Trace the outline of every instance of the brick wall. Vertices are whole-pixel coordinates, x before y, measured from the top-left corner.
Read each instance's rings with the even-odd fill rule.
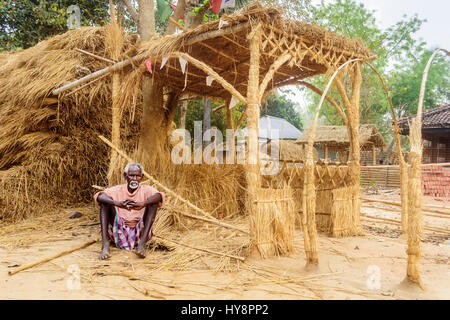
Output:
[[[436,197],[450,197],[450,167],[434,166],[423,166],[422,169],[422,189],[424,195],[428,195]]]

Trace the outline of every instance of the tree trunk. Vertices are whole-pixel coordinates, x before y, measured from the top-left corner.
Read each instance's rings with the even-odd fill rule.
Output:
[[[184,100],[181,105],[180,108],[180,128],[185,129],[186,127],[186,116],[188,104],[188,100]]]
[[[192,29],[198,26],[202,21],[202,19],[204,11],[201,11],[195,15],[194,14],[194,8],[199,6],[201,1],[199,0],[185,0],[185,11],[184,15],[185,19],[185,26],[190,29]],[[204,5],[205,9],[209,7]]]
[[[160,154],[166,141],[167,122],[164,118],[164,113],[162,109],[163,103],[163,86],[152,81],[151,75],[146,75],[142,81],[143,111],[141,123],[141,135],[139,143],[139,148],[138,157],[145,167],[152,168],[156,160],[156,156]],[[138,21],[138,25],[141,41],[150,41],[155,34],[154,5],[154,0],[139,0]]]
[[[385,155],[383,155],[383,163],[384,165],[389,164],[389,161],[391,157],[393,146],[395,141],[394,138],[393,138],[389,145]]]
[[[204,102],[203,121],[203,134],[208,130],[211,128],[211,102],[209,98],[204,98]],[[205,147],[206,142],[204,140],[203,146]]]

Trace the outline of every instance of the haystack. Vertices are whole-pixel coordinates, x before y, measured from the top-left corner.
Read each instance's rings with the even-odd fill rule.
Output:
[[[88,201],[92,196],[92,184],[106,185],[105,174],[108,167],[109,149],[100,143],[97,136],[100,133],[110,137],[111,127],[111,100],[110,79],[106,77],[103,81],[91,84],[88,90],[66,96],[64,101],[50,95],[54,88],[104,67],[106,62],[97,60],[76,51],[77,48],[108,57],[104,41],[106,34],[106,28],[96,28],[84,27],[52,38],[26,50],[1,55],[0,74],[0,148],[0,220],[16,220],[48,210],[50,206],[71,204]],[[124,110],[122,131],[124,135],[129,136],[131,142],[138,132]],[[122,58],[126,51],[135,45],[136,37],[128,36],[123,39]]]

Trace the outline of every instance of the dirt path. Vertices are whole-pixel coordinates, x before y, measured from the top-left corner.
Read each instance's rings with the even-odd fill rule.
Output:
[[[98,236],[99,226],[94,224],[91,217],[86,217],[65,223],[55,219],[54,229],[40,228],[36,221],[24,222],[8,229],[2,229],[0,236],[0,299],[450,299],[450,246],[445,241],[450,235],[440,235],[433,241],[423,243],[423,254],[420,270],[426,290],[421,290],[403,283],[406,271],[406,239],[400,237],[396,225],[365,224],[366,236],[337,239],[320,234],[319,241],[319,267],[305,270],[305,257],[303,249],[303,235],[298,229],[295,235],[295,252],[289,256],[262,260],[250,257],[230,271],[216,271],[214,258],[206,254],[193,255],[195,262],[183,270],[159,269],[153,264],[158,258],[172,253],[162,250],[148,254],[145,259],[140,259],[131,252],[112,249],[112,258],[106,262],[97,259],[100,248],[99,243],[9,277],[7,272],[17,266],[29,263],[83,243]],[[67,219],[67,209],[60,218]],[[189,251],[186,259],[193,254]]]

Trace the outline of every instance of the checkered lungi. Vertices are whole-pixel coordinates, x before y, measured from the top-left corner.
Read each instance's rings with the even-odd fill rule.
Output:
[[[116,213],[114,223],[114,225],[108,224],[108,234],[111,241],[115,243],[118,248],[128,250],[132,250],[136,248],[140,240],[143,235],[144,227],[143,218],[138,222],[135,227],[131,227],[127,226],[121,217]]]

